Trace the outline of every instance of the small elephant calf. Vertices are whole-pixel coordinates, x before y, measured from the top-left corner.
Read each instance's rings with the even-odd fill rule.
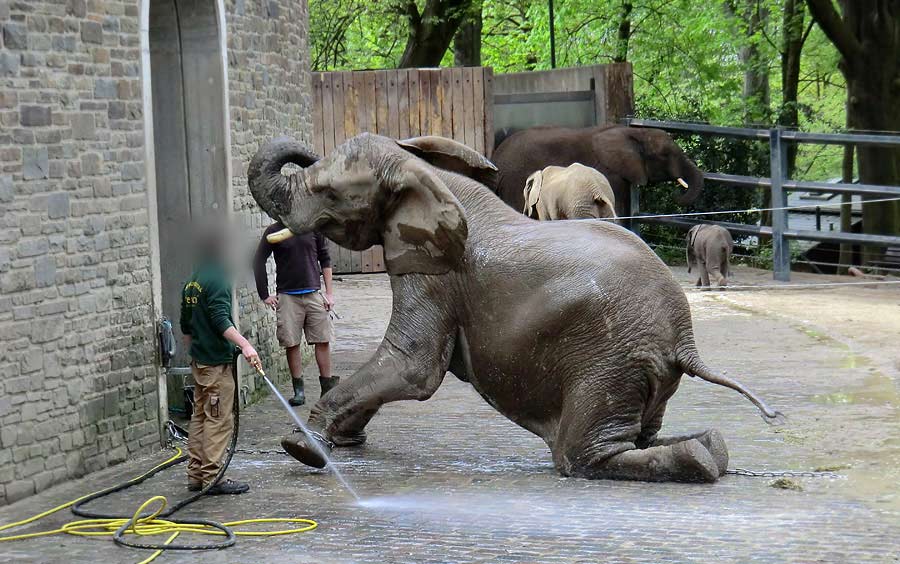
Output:
[[[535,172],[528,177],[523,192],[525,203],[523,213],[532,218],[544,221],[549,220],[600,218],[616,218],[614,193],[606,176],[595,169],[579,163],[575,163],[567,167],[549,166]]]
[[[700,224],[691,228],[686,236],[688,273],[695,267],[699,269],[699,274],[697,286],[710,286],[712,279],[719,286],[727,286],[730,258],[733,248],[733,240],[729,231],[718,225]]]

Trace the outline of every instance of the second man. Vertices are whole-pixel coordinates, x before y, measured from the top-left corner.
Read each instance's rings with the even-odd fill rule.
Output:
[[[339,377],[331,376],[330,342],[335,338],[330,312],[334,303],[331,261],[325,237],[316,231],[294,236],[277,244],[268,243],[266,236],[285,228],[279,221],[266,229],[260,241],[254,260],[254,273],[258,294],[265,304],[277,312],[277,337],[281,346],[285,348],[292,380],[294,396],[288,402],[295,407],[305,404],[305,395],[302,374],[301,333],[305,334],[306,342],[314,346],[315,356],[319,371],[322,396],[339,383]],[[270,295],[266,265],[269,256],[274,253],[277,295]],[[320,269],[325,288],[321,293]]]

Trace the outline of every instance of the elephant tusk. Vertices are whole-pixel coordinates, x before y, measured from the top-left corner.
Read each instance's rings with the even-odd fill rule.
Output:
[[[689,187],[688,184],[683,178],[679,177],[676,180],[682,187],[686,189]]]
[[[289,228],[286,228],[270,234],[265,238],[269,243],[274,244],[280,243],[296,235]]]

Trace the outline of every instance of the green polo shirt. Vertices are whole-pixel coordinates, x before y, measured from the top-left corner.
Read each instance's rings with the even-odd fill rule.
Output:
[[[228,364],[232,362],[234,346],[222,335],[226,330],[234,325],[232,318],[232,303],[231,280],[221,265],[210,263],[199,265],[183,288],[180,323],[182,333],[191,336],[190,356],[198,363],[213,365]]]

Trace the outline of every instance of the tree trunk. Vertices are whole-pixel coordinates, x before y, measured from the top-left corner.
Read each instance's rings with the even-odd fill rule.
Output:
[[[839,0],[842,14],[838,13],[831,0],[806,0],[812,15],[841,55],[840,68],[847,83],[847,120],[851,128],[872,131],[900,131],[900,0]],[[900,147],[861,146],[857,148],[860,181],[865,184],[900,185]],[[900,206],[897,201],[863,205],[863,232],[870,234],[900,234]],[[880,249],[867,247],[864,253],[864,263],[876,259],[882,254]]]
[[[404,5],[405,13],[408,20],[409,33],[406,47],[397,68],[432,67],[439,66],[456,32],[467,13],[472,0],[427,0],[423,12],[419,12],[415,0],[407,0]]]
[[[481,66],[481,44],[482,22],[482,6],[480,0],[473,1],[472,8],[456,33],[454,40],[454,66]]]
[[[778,124],[795,129],[799,124],[798,92],[802,49],[805,41],[804,25],[805,13],[805,7],[801,0],[785,0],[782,27],[781,77],[782,81],[782,102],[779,114]],[[797,154],[797,143],[789,143],[787,147],[787,176],[792,178],[795,170]]]
[[[613,61],[619,63],[628,61],[628,54],[631,31],[631,14],[633,10],[633,3],[629,0],[623,0],[620,14],[615,51],[613,57]]]
[[[745,121],[749,124],[765,124],[770,123],[770,88],[768,63],[754,38],[768,23],[768,10],[756,0],[746,0],[744,15],[746,25],[747,43],[740,49],[739,58],[744,67],[744,82],[742,95],[745,103]]]

